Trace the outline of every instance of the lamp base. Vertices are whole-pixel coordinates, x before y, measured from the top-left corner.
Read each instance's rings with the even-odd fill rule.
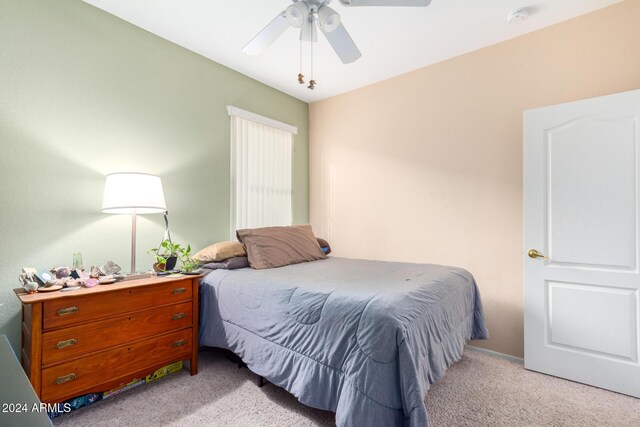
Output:
[[[126,274],[122,276],[122,280],[124,281],[142,279],[151,277],[153,275],[150,273],[129,273],[131,274]]]

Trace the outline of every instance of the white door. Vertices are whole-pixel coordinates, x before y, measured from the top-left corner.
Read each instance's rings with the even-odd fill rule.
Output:
[[[524,120],[525,368],[640,397],[640,370],[639,355],[640,309],[639,208],[640,94],[640,90],[527,111]],[[536,251],[547,258],[538,257]]]

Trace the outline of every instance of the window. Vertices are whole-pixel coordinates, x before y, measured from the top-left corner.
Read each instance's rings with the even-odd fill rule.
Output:
[[[297,133],[297,128],[235,107],[227,107],[231,118],[231,235],[233,240],[237,229],[267,226],[292,225],[292,159],[293,135]]]

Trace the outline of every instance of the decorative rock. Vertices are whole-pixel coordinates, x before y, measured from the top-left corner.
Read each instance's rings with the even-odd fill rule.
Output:
[[[60,286],[64,287],[67,283],[69,279],[67,278],[62,278],[60,279],[53,279],[49,281],[45,284],[45,287],[56,286]]]
[[[50,271],[55,275],[56,279],[61,279],[70,276],[71,272],[69,268],[70,267],[57,267]]]
[[[39,285],[31,273],[23,273],[19,275],[19,282],[20,282],[27,293],[33,293],[37,292]]]
[[[25,285],[24,284],[24,288],[29,294],[34,293],[36,293],[38,288],[39,288],[39,284],[37,282],[33,281],[27,281]]]
[[[96,279],[101,275],[99,267],[95,266],[92,266],[91,269],[90,277],[92,278],[96,278]]]
[[[105,276],[109,275],[113,275],[118,273],[121,271],[121,267],[119,265],[112,261],[107,261],[103,266],[99,268],[101,274]]]

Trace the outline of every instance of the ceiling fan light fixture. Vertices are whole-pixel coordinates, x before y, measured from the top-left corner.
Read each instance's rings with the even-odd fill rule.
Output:
[[[322,5],[318,10],[318,24],[323,31],[328,33],[333,31],[337,29],[340,25],[341,21],[340,15],[336,11],[325,5]]]
[[[307,19],[309,11],[307,4],[301,1],[299,1],[292,4],[286,9],[285,16],[288,22],[292,27],[296,28],[300,28],[303,26]]]

